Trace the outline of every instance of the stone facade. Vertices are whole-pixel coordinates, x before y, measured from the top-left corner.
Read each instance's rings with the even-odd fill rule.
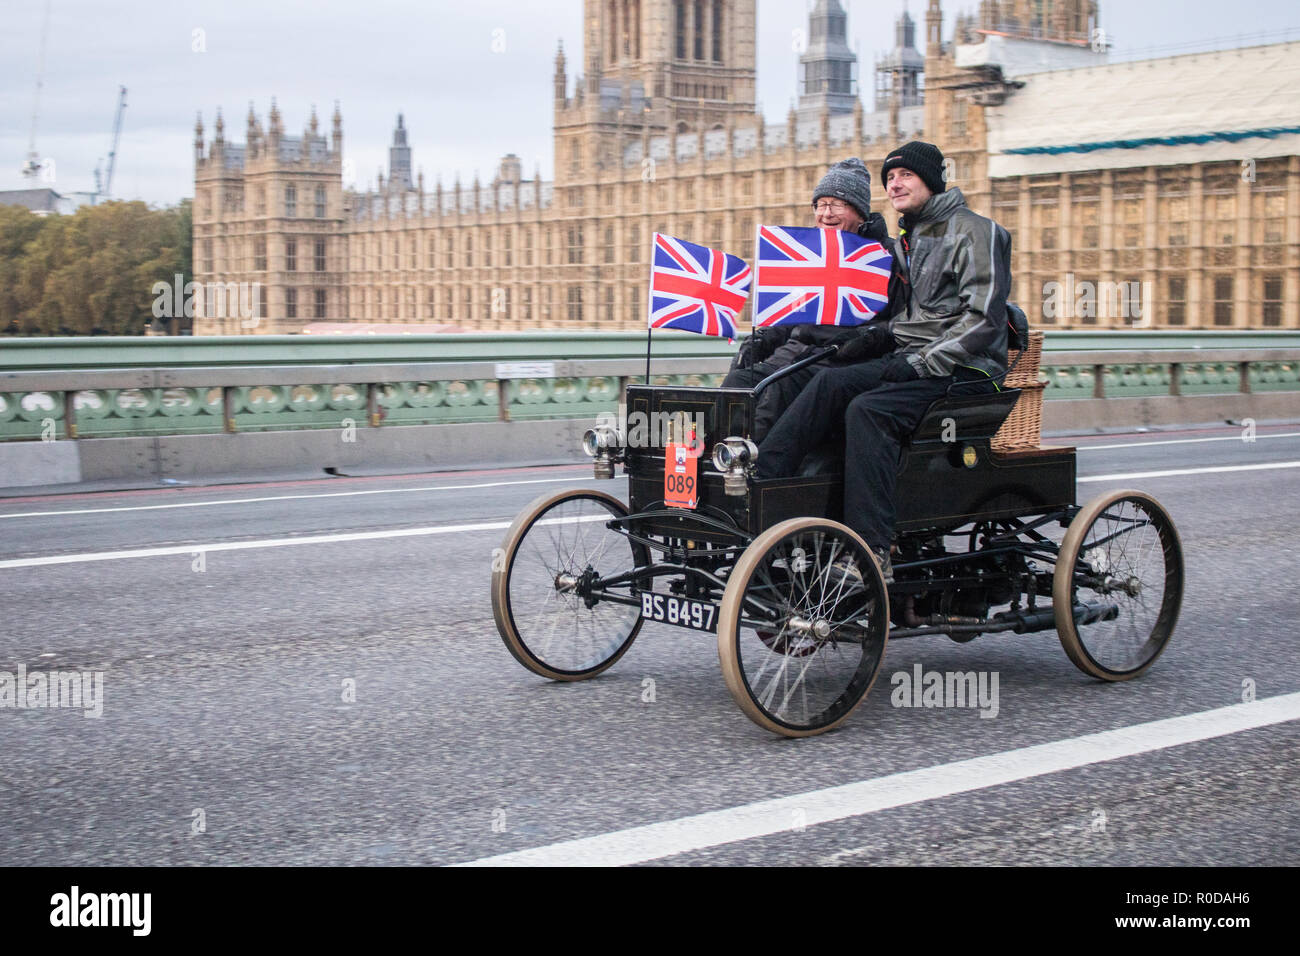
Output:
[[[226,142],[223,120],[218,111],[213,139],[205,156],[201,118],[195,128],[196,171],[193,256],[195,280],[206,289],[195,305],[194,334],[233,334],[299,332],[308,321],[349,318],[347,286],[349,282],[347,216],[342,186],[342,120],[336,106],[330,141],[319,133],[315,112],[301,137],[285,136],[279,112],[273,100],[265,133],[250,104],[244,145]],[[256,315],[249,319],[236,307],[242,290],[255,286],[259,291]],[[214,287],[225,292],[219,301]]]
[[[1044,304],[1052,282],[1141,280],[1154,283],[1156,304],[1141,324],[1156,327],[1297,327],[1300,161],[1294,156],[1260,160],[1249,192],[1228,183],[1229,164],[1204,162],[990,178],[989,122],[1019,87],[992,66],[958,66],[962,47],[990,35],[1009,36],[1085,62],[1098,25],[1096,4],[1081,0],[986,3],[957,22],[957,44],[941,42],[943,15],[937,0],[925,11],[924,54],[892,54],[894,67],[924,60],[924,87],[891,78],[889,108],[867,113],[854,83],[851,109],[838,108],[839,97],[815,96],[816,110],[791,110],[784,124],[765,124],[755,105],[755,0],[585,0],[585,74],[570,81],[565,53],[557,52],[554,75],[554,181],[526,177],[517,157],[506,155],[491,181],[428,186],[412,169],[403,118],[395,130],[390,173],[369,193],[343,192],[341,116],[336,106],[329,142],[318,131],[314,114],[301,137],[287,137],[273,102],[266,134],[250,108],[245,144],[226,143],[219,113],[214,138],[205,150],[202,125],[196,129],[195,273],[199,283],[261,282],[263,303],[258,321],[214,316],[210,300],[195,321],[196,334],[295,332],[314,321],[452,325],[468,330],[644,328],[651,234],[662,231],[750,258],[758,223],[808,224],[812,189],[830,163],[857,154],[873,169],[874,208],[895,225],[876,172],[890,148],[915,137],[936,142],[950,159],[948,174],[975,209],[1006,224],[1015,238],[1015,295],[1036,322],[1062,327],[1135,325],[1132,315],[1064,315]],[[1235,221],[1234,237],[1259,236],[1260,256],[1221,243],[1207,222]],[[838,27],[838,4],[821,2],[814,13]],[[805,77],[823,75],[805,54]]]

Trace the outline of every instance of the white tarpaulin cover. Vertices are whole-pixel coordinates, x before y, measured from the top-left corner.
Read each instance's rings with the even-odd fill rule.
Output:
[[[1169,165],[1300,154],[1300,41],[1043,73],[1023,77],[1024,87],[1011,93],[1003,105],[987,109],[990,177],[994,178],[1149,165]]]

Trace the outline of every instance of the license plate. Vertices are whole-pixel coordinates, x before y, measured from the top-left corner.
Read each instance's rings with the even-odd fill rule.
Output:
[[[713,604],[654,592],[643,592],[641,596],[643,618],[650,620],[716,633],[717,606]]]

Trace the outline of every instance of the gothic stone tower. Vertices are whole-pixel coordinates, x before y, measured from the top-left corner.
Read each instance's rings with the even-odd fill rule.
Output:
[[[810,38],[808,48],[800,57],[799,114],[813,117],[824,109],[832,113],[852,112],[857,101],[855,69],[857,58],[847,44],[847,15],[838,0],[819,0],[810,15]]]
[[[737,116],[753,117],[756,101],[756,0],[584,0],[584,75],[577,78],[570,98],[563,49],[557,54],[555,80],[555,164],[557,185],[585,179],[584,173],[600,165],[607,169],[629,144],[649,135],[723,128]]]
[[[330,140],[321,132],[314,109],[301,136],[287,135],[273,98],[265,132],[250,103],[244,144],[226,141],[224,122],[218,110],[214,137],[205,153],[201,120],[195,132],[194,276],[205,288],[204,295],[197,296],[194,334],[249,334],[296,332],[311,321],[346,317],[341,287],[345,261],[342,245],[342,120],[336,104]],[[241,284],[260,287],[257,315],[247,319],[238,308]],[[214,293],[216,283],[222,284],[221,297]]]
[[[1092,30],[1098,26],[1098,5],[1096,0],[982,0],[978,17],[979,29],[1019,38],[1085,45],[1091,42]]]

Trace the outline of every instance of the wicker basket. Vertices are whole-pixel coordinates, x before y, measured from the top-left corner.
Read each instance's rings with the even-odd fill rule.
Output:
[[[1041,434],[1043,393],[1047,384],[1034,382],[1020,386],[1021,394],[1011,412],[991,441],[992,449],[999,451],[1008,451],[1039,447]]]
[[[1039,380],[1040,364],[1044,337],[1042,332],[1030,332],[1028,347],[1023,354],[1015,350],[1008,351],[1008,367],[1015,366],[1013,371],[1005,377],[1004,387],[1021,389],[1021,394],[1010,414],[992,440],[993,450],[1008,451],[1040,447],[1043,393],[1048,383]]]
[[[1004,380],[1004,388],[1019,388],[1039,382],[1039,374],[1044,336],[1042,332],[1030,332],[1028,349],[1022,354],[1014,349],[1008,351],[1008,368],[1014,367]]]

